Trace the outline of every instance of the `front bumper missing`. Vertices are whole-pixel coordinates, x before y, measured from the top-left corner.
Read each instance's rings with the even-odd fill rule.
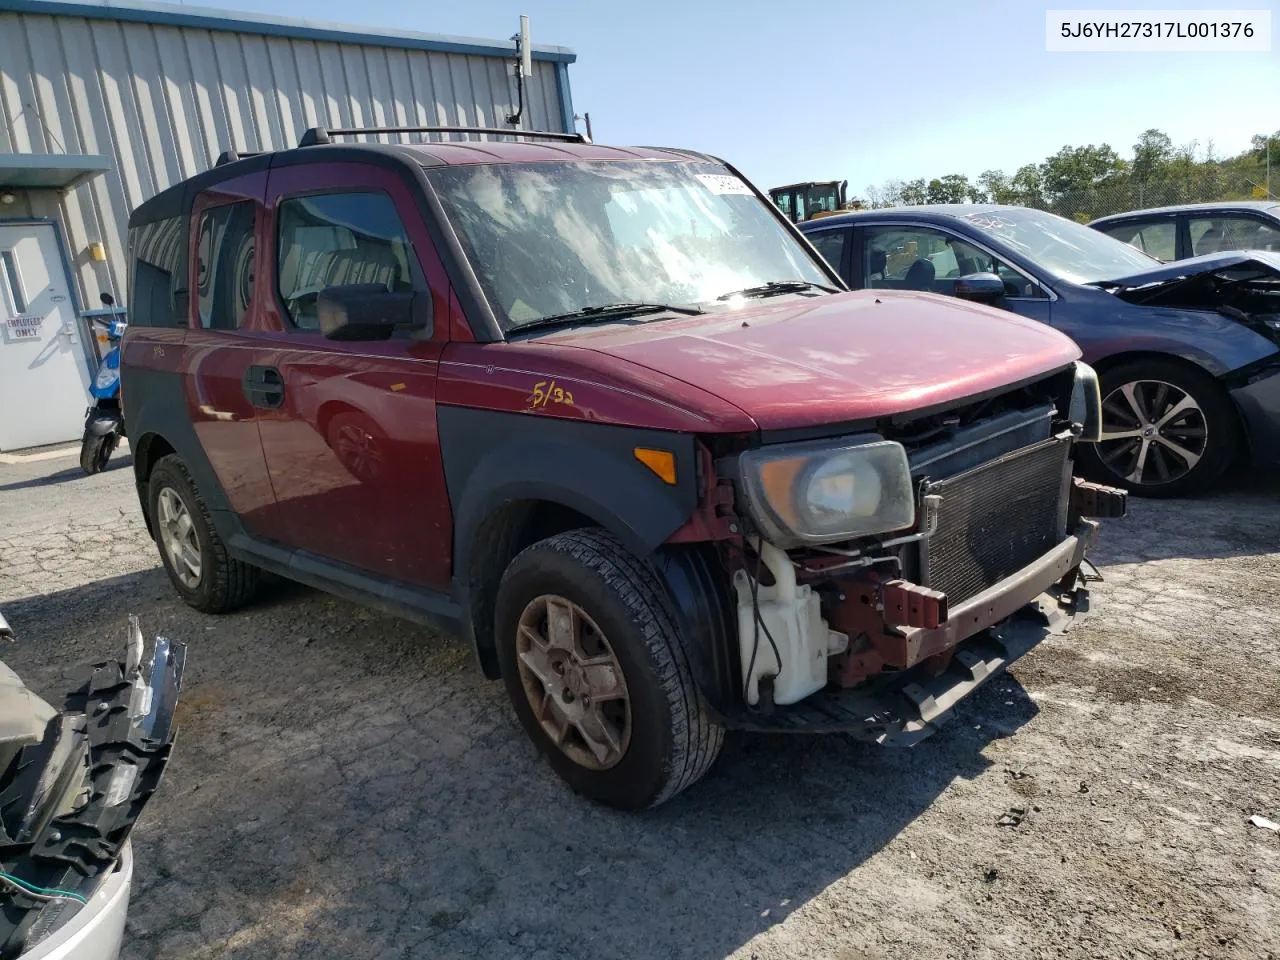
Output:
[[[829,687],[796,704],[774,708],[770,713],[746,711],[725,719],[729,727],[764,732],[811,733],[845,733],[874,742],[911,746],[935,732],[941,719],[959,702],[1049,636],[1064,632],[1088,611],[1088,593],[1073,576],[1095,538],[1098,524],[1082,519],[1075,533],[1036,561],[951,611],[947,622],[935,628],[910,628],[900,631],[908,662],[918,665],[907,670],[880,673],[854,688]],[[931,672],[929,658],[948,651],[952,654],[941,672]]]

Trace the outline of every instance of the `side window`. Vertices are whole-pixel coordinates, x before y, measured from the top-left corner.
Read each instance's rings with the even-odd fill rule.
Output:
[[[1269,251],[1280,251],[1280,228],[1268,223],[1248,217],[1218,217],[1202,219],[1192,219],[1188,225],[1194,256],[1224,251],[1251,249]]]
[[[254,229],[256,204],[251,201],[242,201],[206,210],[201,217],[197,238],[196,286],[199,323],[205,329],[236,329],[242,324],[252,302],[254,283]]]
[[[292,321],[300,330],[319,330],[317,299],[326,286],[377,284],[392,292],[415,290],[417,274],[410,242],[391,198],[380,192],[332,193],[289,198],[281,202],[278,209],[277,277],[279,294]]]
[[[843,264],[844,252],[848,241],[849,233],[848,229],[830,229],[807,234],[807,238],[835,271],[843,276]]]
[[[1038,285],[1030,281],[1014,268],[959,237],[928,227],[869,226],[865,229],[861,269],[862,286],[867,288],[915,290],[951,294],[959,277],[977,273],[995,273],[1005,282],[1005,296],[1042,299],[1046,295]]]
[[[127,306],[129,324],[136,326],[185,326],[187,322],[188,298],[187,278],[188,242],[186,217],[174,217],[135,226],[130,230],[129,243],[132,266]]]
[[[1167,220],[1130,222],[1102,227],[1103,232],[1142,251],[1163,261],[1171,261],[1176,259],[1176,222],[1172,218]]]

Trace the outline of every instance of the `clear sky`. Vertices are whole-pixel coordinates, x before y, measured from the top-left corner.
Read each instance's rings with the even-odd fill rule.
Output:
[[[595,138],[600,142],[682,146],[725,156],[761,187],[812,179],[848,179],[851,196],[887,179],[962,173],[972,177],[993,166],[1011,171],[1069,145],[1106,142],[1126,157],[1141,130],[1158,126],[1180,145],[1194,140],[1224,156],[1244,150],[1252,134],[1280,129],[1280,17],[1275,0],[1236,0],[1216,7],[1272,9],[1274,49],[1269,53],[1049,53],[1045,51],[1045,8],[1214,9],[1212,2],[1124,2],[947,2],[943,0],[651,0],[474,0],[448,3],[389,0],[195,0],[210,5],[278,15],[504,39],[517,30],[519,13],[530,15],[533,42],[571,46],[579,56],[570,73],[575,110],[591,112]]]

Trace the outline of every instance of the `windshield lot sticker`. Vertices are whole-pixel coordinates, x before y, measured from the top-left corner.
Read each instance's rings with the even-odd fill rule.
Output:
[[[751,191],[747,184],[738,178],[730,175],[700,174],[696,177],[713,193],[719,195],[751,195]]]
[[[555,380],[547,381],[543,380],[535,384],[528,400],[531,409],[544,409],[553,404],[558,404],[572,406],[574,402],[572,393],[558,385]]]

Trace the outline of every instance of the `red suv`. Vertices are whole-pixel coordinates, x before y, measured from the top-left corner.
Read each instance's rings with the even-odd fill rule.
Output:
[[[730,164],[692,151],[596,146],[575,135],[469,131],[489,138],[415,144],[340,143],[316,128],[294,150],[224,160],[141,205],[131,217],[131,323],[123,343],[122,396],[142,509],[174,588],[197,610],[223,612],[248,602],[263,569],[413,618],[450,623],[469,636],[484,674],[504,680],[519,719],[561,776],[580,792],[619,808],[657,805],[699,779],[715,760],[726,729],[851,733],[872,740],[918,741],[956,701],[1084,608],[1080,568],[1100,517],[1124,512],[1123,493],[1073,479],[1074,444],[1099,437],[1098,381],[1067,337],[1006,312],[925,293],[849,291],[803,238]]]

